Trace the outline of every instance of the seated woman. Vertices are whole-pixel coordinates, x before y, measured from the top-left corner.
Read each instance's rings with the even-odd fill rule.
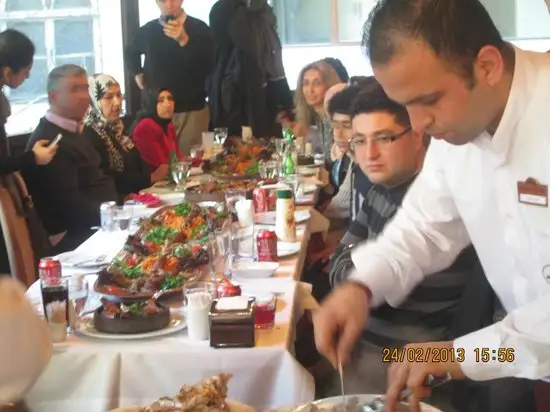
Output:
[[[294,130],[295,136],[304,137],[312,143],[313,150],[324,155],[326,165],[329,170],[331,162],[331,152],[333,140],[331,123],[324,109],[324,104],[325,94],[329,88],[341,81],[336,72],[329,64],[321,60],[309,64],[304,67],[299,74],[298,83],[294,96],[295,102],[296,120],[297,124]],[[316,133],[312,133],[312,128],[316,128]]]
[[[177,139],[174,126],[172,120],[175,104],[171,92],[166,89],[155,90],[151,89],[144,89],[142,96],[142,108],[138,114],[131,131],[132,137],[140,153],[143,160],[153,169],[165,164],[169,164],[170,153],[174,151],[179,158],[180,156],[177,146]]]
[[[82,133],[92,144],[101,156],[101,167],[105,173],[113,177],[119,197],[123,198],[130,193],[135,193],[166,177],[168,168],[166,164],[159,167],[152,173],[141,158],[140,154],[132,140],[125,134],[123,123],[120,117],[121,113],[123,100],[119,83],[111,76],[104,74],[98,74],[90,77],[89,82],[90,108],[84,120],[84,128]]]

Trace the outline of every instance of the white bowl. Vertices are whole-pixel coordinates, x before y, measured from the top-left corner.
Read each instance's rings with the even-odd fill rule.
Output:
[[[232,272],[236,277],[243,279],[266,278],[272,276],[279,267],[279,263],[275,262],[251,262],[241,261],[243,262],[238,262],[233,265]]]

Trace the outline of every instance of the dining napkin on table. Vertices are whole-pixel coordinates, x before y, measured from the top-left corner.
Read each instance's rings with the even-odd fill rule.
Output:
[[[1,276],[0,282],[0,406],[21,400],[31,388],[46,367],[51,357],[52,351],[52,345],[49,330],[45,321],[38,316],[30,303],[25,296],[25,291],[23,285],[9,276]]]

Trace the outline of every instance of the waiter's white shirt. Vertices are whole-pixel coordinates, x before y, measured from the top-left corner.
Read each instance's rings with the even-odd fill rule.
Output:
[[[509,314],[500,322],[454,341],[455,348],[465,349],[465,360],[461,366],[467,376],[477,381],[512,376],[538,379],[550,376],[550,208],[519,203],[517,183],[533,177],[542,185],[550,185],[550,55],[516,49],[516,63],[511,92],[502,120],[494,136],[483,134],[470,144],[454,146],[442,141],[432,142],[422,171],[408,192],[399,211],[376,242],[363,244],[353,249],[352,258],[356,269],[350,278],[365,284],[371,289],[375,306],[385,301],[397,307],[422,279],[451,265],[461,250],[471,242],[475,247],[489,281]],[[511,363],[501,363],[496,360],[485,363],[475,362],[474,349],[489,348],[492,357],[498,357],[491,351],[500,348],[513,348],[517,359]]]

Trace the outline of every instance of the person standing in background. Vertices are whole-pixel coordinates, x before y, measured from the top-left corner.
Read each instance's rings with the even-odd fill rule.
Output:
[[[188,155],[190,147],[201,142],[202,132],[207,131],[209,123],[209,110],[206,104],[207,89],[206,82],[213,68],[215,46],[210,28],[202,21],[186,14],[182,7],[183,0],[156,0],[162,16],[147,23],[139,29],[136,36],[125,50],[125,60],[131,73],[134,74],[137,85],[141,90],[145,87],[157,89],[164,88],[171,90],[175,101],[175,112],[173,121],[178,139],[178,145],[182,154]],[[141,55],[146,56],[143,67],[141,63]]]

